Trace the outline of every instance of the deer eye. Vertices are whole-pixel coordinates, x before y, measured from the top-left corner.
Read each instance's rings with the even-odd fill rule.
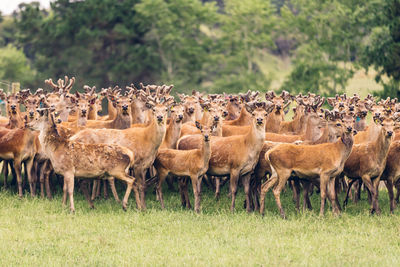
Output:
[[[336,126],[340,127],[342,125],[339,123],[337,123]]]

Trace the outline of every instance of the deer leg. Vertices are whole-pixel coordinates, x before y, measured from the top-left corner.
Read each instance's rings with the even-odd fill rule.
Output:
[[[184,190],[183,188],[184,195],[186,206],[187,209],[191,209],[192,208],[191,206],[189,197],[188,192],[188,183],[189,181],[187,177],[185,177],[184,180]]]
[[[4,177],[4,188],[7,188],[8,186],[7,181],[9,172],[8,165],[8,161],[4,160],[3,163],[2,169],[2,173]]]
[[[108,193],[107,184],[107,180],[103,180],[103,195],[105,199],[108,199]]]
[[[26,173],[29,184],[31,196],[33,197],[35,196],[34,187],[34,180],[35,180],[32,176],[33,172],[32,171],[34,160],[32,156],[26,163],[25,168],[26,169]]]
[[[298,178],[294,178],[294,179],[290,181],[291,185],[292,185],[293,195],[293,200],[295,204],[296,210],[299,211],[300,193],[300,185],[299,180]]]
[[[395,199],[396,203],[399,203],[400,195],[400,183],[398,180],[395,185],[396,189],[397,190]]]
[[[281,217],[286,220],[286,216],[281,203],[280,198],[280,194],[283,189],[284,188],[287,181],[290,176],[290,172],[281,172],[283,173],[278,173],[278,182],[275,186],[273,190],[273,192],[275,199],[277,205],[280,212]]]
[[[91,209],[94,209],[94,206],[92,201],[90,197],[90,195],[88,189],[88,184],[89,184],[87,180],[84,180],[79,183],[81,191],[82,191],[85,197],[88,202]]]
[[[128,175],[124,172],[120,173],[109,174],[120,180],[126,182],[127,186],[127,188],[124,197],[122,201],[122,207],[125,212],[127,209],[127,205],[130,194],[133,187],[135,187],[133,183],[137,180],[133,177]],[[136,188],[135,190],[134,188],[135,194],[136,195],[137,193],[137,197],[139,197],[139,193]]]
[[[116,200],[116,202],[120,203],[120,200],[118,194],[116,190],[115,184],[115,180],[114,177],[109,177],[108,180],[111,190],[115,200]]]
[[[91,198],[92,202],[96,197],[96,195],[98,184],[98,180],[96,179],[94,181],[93,179],[92,193]]]
[[[141,210],[145,210],[146,208],[145,198],[146,182],[146,170],[141,169],[139,170],[138,171],[136,175],[137,179],[138,180],[136,180],[139,187],[139,191],[141,207],[140,208]]]
[[[164,209],[165,209],[164,201],[163,197],[162,188],[162,184],[168,175],[168,174],[169,173],[162,169],[158,170],[157,169],[158,177],[158,182],[156,186],[156,192],[161,205],[161,208]]]
[[[387,177],[387,181],[386,179],[385,184],[388,190],[388,192],[390,203],[390,213],[393,214],[396,206],[394,199],[394,197],[392,177]]]
[[[311,188],[312,183],[311,183],[308,181],[304,180],[303,182],[302,180],[303,190],[303,210],[310,209],[308,210],[312,210],[312,208],[310,200],[309,195]]]
[[[270,178],[270,179],[263,183],[261,187],[260,200],[260,212],[263,216],[264,215],[265,203],[265,196],[269,189],[277,183],[278,179],[277,174],[275,173],[273,173]]]
[[[181,198],[181,203],[182,207],[185,207],[186,206],[186,202],[184,194],[184,184],[183,179],[186,179],[183,177],[179,179],[178,180],[179,190]]]
[[[340,214],[340,210],[337,204],[337,197],[336,192],[337,186],[339,183],[338,179],[335,178],[337,177],[334,177],[329,180],[328,189],[329,199],[331,203],[332,207],[332,211],[335,215],[339,215]]]
[[[34,159],[33,164],[32,170],[33,174],[32,179],[33,177],[33,191],[34,195],[36,195],[36,191],[38,179],[38,175],[37,175],[38,173],[39,165],[38,161]]]
[[[231,212],[233,212],[235,208],[235,202],[237,190],[238,183],[239,177],[239,171],[233,170],[230,174],[230,180],[231,198],[231,209],[230,207]]]
[[[242,177],[242,182],[244,189],[244,190],[246,197],[246,211],[250,213],[252,211],[251,207],[250,190],[250,185],[251,173],[248,173]]]
[[[199,181],[197,175],[193,175],[189,178],[191,178],[192,185],[195,202],[194,207],[195,212],[198,213],[200,212],[200,193],[198,189],[199,189]]]
[[[66,180],[65,179],[64,177],[63,192],[63,194],[62,203],[64,207],[66,205],[67,195],[67,190],[68,184]]]
[[[45,177],[45,171],[44,171],[46,167],[46,161],[45,161],[40,168],[41,169],[39,177],[40,187],[41,194],[41,198],[44,198],[44,193],[45,189],[44,185]]]
[[[101,180],[98,180],[97,183],[96,193],[95,198],[99,198],[100,197],[101,189]]]
[[[17,178],[18,190],[18,194],[21,199],[23,195],[22,189],[22,185],[21,168],[21,160],[19,158],[15,158],[13,162],[15,173]]]
[[[64,182],[65,182],[67,186],[66,187],[68,194],[70,202],[70,210],[73,214],[75,212],[74,201],[74,195],[73,197],[74,189],[74,174],[72,173],[66,173],[64,176]]]
[[[372,195],[371,209],[370,211],[372,215],[375,211],[376,213],[376,204],[374,200],[375,191],[374,186],[369,176],[368,175],[364,175],[363,177],[362,175],[362,180],[365,185],[371,193]]]
[[[216,200],[219,200],[220,195],[221,179],[220,177],[215,177],[215,196]]]
[[[327,190],[328,178],[326,175],[321,175],[320,178],[320,191],[321,203],[320,212],[320,216],[324,216],[325,205],[326,201]]]
[[[45,184],[47,196],[50,199],[52,199],[52,197],[50,185],[50,178],[52,171],[52,166],[49,160],[46,160],[45,168],[43,168],[43,170],[45,173]]]
[[[381,214],[381,210],[379,204],[379,190],[380,176],[379,176],[372,181],[375,192],[373,194],[371,191],[372,195],[372,201],[375,202],[375,211],[377,215],[379,215]]]
[[[167,184],[168,188],[168,190],[172,192],[176,192],[176,190],[173,184],[174,181],[172,177],[170,176],[165,179],[165,180]]]
[[[350,192],[353,185],[357,180],[353,179],[355,180],[351,180],[347,188],[347,191],[345,199],[343,203],[343,207],[345,208],[346,207],[348,203],[349,193]],[[354,195],[356,195],[355,193]]]

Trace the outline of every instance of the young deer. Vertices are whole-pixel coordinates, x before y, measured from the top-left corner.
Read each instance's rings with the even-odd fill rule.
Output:
[[[379,207],[378,198],[379,191],[378,189],[380,178],[385,167],[390,145],[392,141],[393,129],[393,120],[390,118],[386,118],[382,121],[376,119],[375,123],[379,124],[379,132],[375,139],[369,142],[359,144],[355,144],[351,153],[344,166],[344,174],[351,180],[361,180],[366,185],[372,196],[372,200],[371,213],[375,213],[380,214],[381,211]],[[344,205],[346,205],[348,197],[347,193]]]
[[[154,165],[157,171],[158,177],[157,192],[162,208],[165,209],[162,191],[162,183],[169,174],[182,177],[190,177],[192,183],[195,200],[195,211],[200,212],[200,203],[201,181],[202,176],[206,173],[211,155],[210,142],[210,138],[212,129],[206,126],[202,127],[200,123],[196,123],[196,125],[201,131],[203,137],[203,141],[200,149],[185,150],[167,149],[160,149],[154,162]]]
[[[57,127],[54,121],[53,115],[46,109],[40,109],[38,117],[28,124],[30,128],[40,131],[39,140],[46,154],[50,160],[56,173],[64,176],[64,185],[63,204],[66,205],[67,192],[70,200],[70,211],[75,212],[73,194],[75,177],[84,178],[96,178],[100,176],[112,176],[127,183],[127,189],[122,204],[123,209],[126,210],[128,200],[135,178],[128,175],[130,169],[134,163],[134,153],[128,149],[117,145],[95,144],[85,144],[68,140],[58,135]]]
[[[135,175],[138,181],[140,195],[140,199],[137,198],[137,206],[141,209],[145,209],[146,207],[145,203],[146,175],[147,170],[152,166],[158,150],[164,138],[166,130],[166,117],[169,105],[172,99],[168,99],[162,104],[158,103],[149,96],[148,103],[152,108],[153,117],[151,123],[145,127],[136,127],[122,130],[114,129],[88,129],[81,131],[72,137],[70,140],[88,143],[93,143],[116,144],[126,147],[133,151],[135,155],[135,165],[133,166]]]
[[[246,195],[247,204],[246,209],[250,212],[249,190],[251,174],[258,160],[259,154],[263,146],[265,135],[265,117],[267,113],[265,109],[266,107],[265,102],[263,107],[255,108],[248,106],[253,118],[250,130],[244,135],[238,135],[227,137],[211,137],[211,157],[207,174],[215,176],[225,176],[230,175],[230,185],[232,196],[231,211],[234,211],[236,195],[239,178],[243,176],[243,182]],[[198,148],[201,140],[201,136],[187,136],[182,138],[178,142],[178,149],[184,150]]]
[[[350,116],[344,118],[344,131],[340,139],[334,143],[329,143],[313,145],[280,144],[268,151],[265,156],[266,160],[270,162],[273,173],[271,178],[262,185],[260,201],[261,202],[260,211],[264,215],[265,195],[272,186],[275,186],[273,191],[277,205],[283,218],[286,217],[280,201],[280,194],[287,181],[294,171],[296,176],[312,181],[319,178],[320,182],[321,196],[321,204],[320,215],[324,214],[327,187],[329,183],[329,198],[332,203],[334,213],[339,213],[339,208],[337,205],[335,189],[335,177],[341,173],[344,167],[345,162],[350,155],[353,145],[353,137],[352,126],[355,120]]]

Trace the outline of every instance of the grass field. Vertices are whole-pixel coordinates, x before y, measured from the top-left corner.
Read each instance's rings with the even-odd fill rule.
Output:
[[[17,265],[48,266],[69,265],[99,266],[108,265],[156,265],[191,266],[230,265],[234,266],[273,265],[308,265],[331,266],[369,265],[394,266],[400,264],[400,224],[399,211],[394,215],[389,215],[388,198],[386,191],[380,193],[380,203],[384,213],[380,216],[369,216],[365,192],[360,203],[356,205],[351,203],[341,217],[334,217],[329,210],[324,218],[318,217],[319,195],[313,193],[312,200],[314,211],[296,214],[291,197],[291,190],[287,190],[283,195],[283,204],[288,216],[288,220],[282,220],[279,216],[271,192],[267,194],[265,218],[261,217],[258,213],[248,214],[242,208],[244,197],[242,190],[238,193],[237,210],[234,214],[229,212],[229,201],[225,187],[220,201],[216,202],[211,191],[204,187],[202,202],[202,213],[198,214],[181,208],[178,193],[165,192],[166,210],[162,210],[151,191],[147,195],[148,209],[145,213],[135,210],[133,195],[130,199],[130,206],[127,212],[123,212],[120,206],[111,199],[95,201],[96,209],[90,210],[81,193],[76,193],[76,214],[70,214],[67,208],[62,208],[60,191],[52,201],[27,196],[20,200],[14,191],[0,191],[0,261],[2,266]]]

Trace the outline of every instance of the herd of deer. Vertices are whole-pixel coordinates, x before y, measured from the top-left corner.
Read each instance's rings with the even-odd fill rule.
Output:
[[[395,98],[377,101],[371,95],[362,100],[357,94],[351,97],[342,95],[326,99],[332,110],[322,109],[326,98],[313,94],[293,96],[284,91],[280,96],[271,91],[266,93],[264,102],[257,92],[235,95],[202,94],[194,91],[191,95],[178,94],[181,103],[176,103],[171,93],[173,86],[140,85],[137,89],[133,84],[124,90],[117,87],[103,89],[97,93],[95,87],[84,86],[84,93],[69,93],[76,79],[66,77],[56,83],[49,79],[44,82],[53,89],[49,92],[39,89],[33,94],[27,89],[14,94],[7,94],[0,90],[0,98],[6,102],[7,117],[0,117],[0,157],[5,188],[10,169],[18,188],[18,195],[22,197],[24,180],[21,175],[23,163],[31,195],[35,195],[38,181],[42,197],[52,198],[50,178],[53,173],[63,181],[63,205],[69,196],[71,212],[75,210],[73,197],[75,177],[91,208],[102,187],[106,196],[108,183],[115,199],[120,202],[115,186],[115,178],[126,183],[126,191],[121,205],[126,209],[129,196],[133,188],[137,209],[146,210],[145,193],[148,186],[154,183],[157,198],[164,209],[162,186],[165,180],[171,190],[178,181],[182,205],[191,208],[187,185],[192,184],[194,199],[194,211],[200,212],[202,182],[215,190],[215,197],[219,198],[221,187],[229,180],[229,193],[232,200],[230,209],[235,210],[235,201],[239,180],[243,186],[246,198],[245,205],[248,212],[258,208],[263,215],[265,195],[271,187],[281,216],[286,217],[279,197],[286,184],[292,188],[296,208],[300,209],[300,191],[303,190],[303,208],[311,209],[310,195],[315,187],[320,193],[321,200],[320,215],[324,214],[326,198],[330,201],[334,215],[342,211],[337,196],[338,190],[346,190],[346,204],[350,195],[355,202],[359,199],[362,186],[367,190],[371,204],[371,213],[380,213],[378,198],[380,181],[385,181],[390,199],[390,211],[395,210],[395,199],[399,200],[400,184],[400,133],[397,129],[400,107]],[[108,100],[108,115],[100,116],[103,98]],[[293,120],[284,121],[289,105],[293,106]],[[372,122],[367,125],[367,113],[372,115]],[[93,180],[91,196],[88,186]],[[394,198],[394,186],[398,195]]]

